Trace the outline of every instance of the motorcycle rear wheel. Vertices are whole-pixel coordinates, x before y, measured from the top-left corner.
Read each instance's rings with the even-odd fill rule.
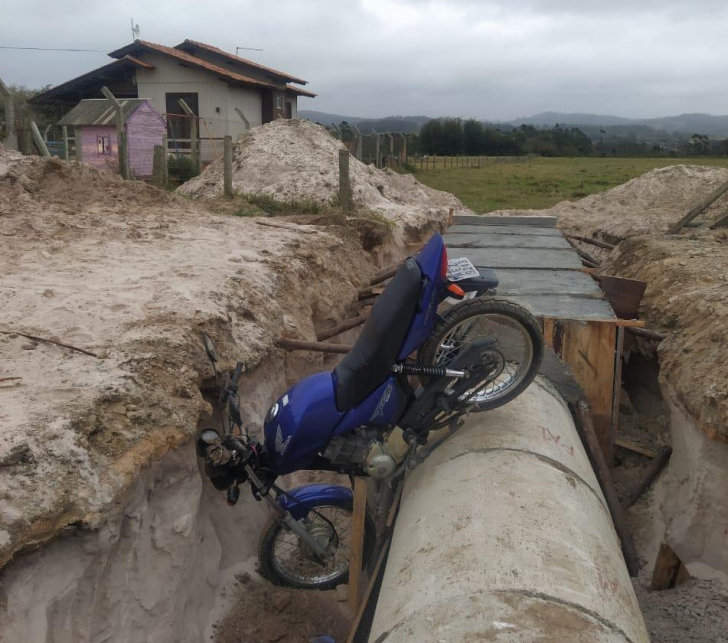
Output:
[[[543,357],[544,343],[539,323],[525,308],[507,300],[487,297],[474,299],[462,302],[449,309],[442,315],[431,336],[424,344],[418,355],[418,362],[423,365],[447,366],[468,343],[480,338],[493,337],[497,342],[495,349],[501,358],[502,368],[497,377],[475,392],[468,400],[476,405],[475,411],[483,411],[493,409],[508,403],[523,392],[531,383],[537,374]]]
[[[329,590],[348,581],[350,551],[349,545],[352,504],[340,505],[323,504],[311,507],[307,527],[314,537],[324,544],[333,537],[336,543],[333,557],[323,566],[316,562],[306,546],[299,542],[298,537],[283,525],[277,516],[272,516],[263,531],[259,543],[259,561],[262,575],[276,585],[302,589]],[[373,521],[367,512],[365,523],[365,534],[362,564],[366,563],[374,546],[375,530]]]

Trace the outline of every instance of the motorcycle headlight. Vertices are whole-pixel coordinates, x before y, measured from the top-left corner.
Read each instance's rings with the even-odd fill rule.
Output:
[[[279,402],[275,402],[269,409],[266,415],[265,420],[266,425],[267,424],[271,423],[277,418],[280,408]]]

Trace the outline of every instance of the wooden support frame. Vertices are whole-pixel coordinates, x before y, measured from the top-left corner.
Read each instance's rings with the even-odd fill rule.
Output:
[[[102,94],[107,98],[115,109],[117,130],[117,151],[119,171],[123,179],[129,179],[129,170],[127,144],[125,126],[123,112],[121,104],[107,87],[105,86],[101,88]],[[77,125],[76,128],[79,132],[80,130]]]
[[[358,612],[361,595],[361,575],[363,564],[363,552],[367,502],[367,489],[368,485],[367,478],[357,476],[354,480],[354,494],[352,518],[350,532],[350,550],[348,592],[347,600],[350,611],[354,614]]]

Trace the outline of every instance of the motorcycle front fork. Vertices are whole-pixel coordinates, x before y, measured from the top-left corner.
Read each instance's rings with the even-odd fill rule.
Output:
[[[284,510],[272,495],[270,486],[264,485],[260,479],[249,465],[246,465],[246,472],[251,483],[260,495],[278,516],[280,521],[303,542],[318,559],[321,564],[330,556],[327,549],[319,543],[316,539],[312,537],[303,524],[295,519],[288,510]]]

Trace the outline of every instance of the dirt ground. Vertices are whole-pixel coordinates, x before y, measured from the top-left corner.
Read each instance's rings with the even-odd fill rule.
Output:
[[[234,607],[215,627],[214,643],[264,643],[269,642],[292,643],[307,643],[316,636],[328,635],[337,641],[344,641],[349,633],[350,621],[344,610],[345,603],[338,602],[334,591],[325,592],[294,590],[276,587],[251,574],[241,573],[236,577]]]
[[[214,214],[209,206],[73,162],[13,155],[0,149],[0,476],[0,567],[21,549],[33,546],[68,528],[99,526],[107,509],[143,467],[190,438],[200,415],[208,408],[198,390],[203,379],[211,376],[198,336],[203,328],[214,336],[226,360],[241,359],[252,372],[261,360],[282,354],[272,344],[278,335],[313,340],[317,328],[331,325],[352,312],[358,286],[380,267],[363,248],[361,232],[344,217],[319,225],[280,224],[284,227],[262,226],[254,219]],[[408,214],[407,233],[397,221],[379,224],[381,242],[390,249],[378,256],[391,259],[407,254],[406,241],[415,241],[443,224],[448,210]],[[291,357],[286,367],[292,380],[315,367],[310,357]],[[256,399],[247,406],[254,422],[271,401]],[[69,347],[31,339],[28,335],[56,341]],[[392,236],[400,232],[399,247]]]

